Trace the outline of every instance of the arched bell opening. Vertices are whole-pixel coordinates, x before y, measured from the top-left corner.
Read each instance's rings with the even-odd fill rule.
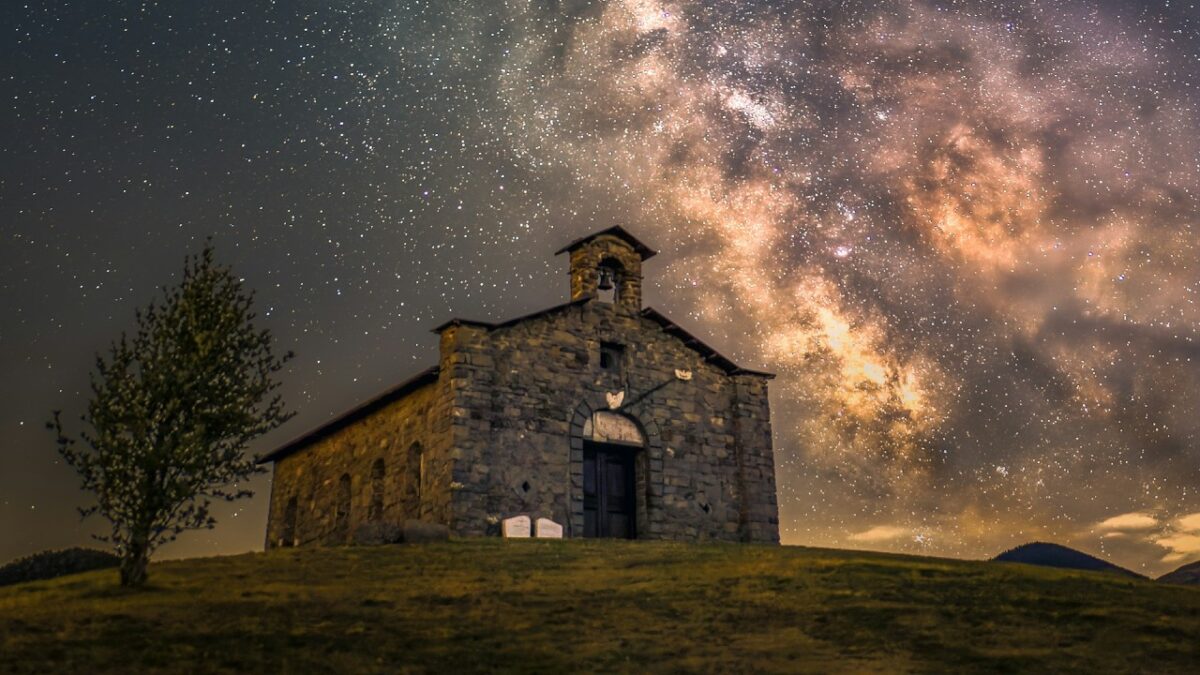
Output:
[[[597,268],[597,300],[609,304],[616,304],[621,297],[622,287],[624,280],[624,269],[620,262],[614,258],[609,257],[602,260]]]

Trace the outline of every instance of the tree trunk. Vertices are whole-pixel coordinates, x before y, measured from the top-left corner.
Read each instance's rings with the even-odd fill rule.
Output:
[[[146,582],[149,557],[149,548],[147,544],[147,538],[143,536],[135,536],[126,549],[120,563],[120,584],[125,587],[140,587]]]

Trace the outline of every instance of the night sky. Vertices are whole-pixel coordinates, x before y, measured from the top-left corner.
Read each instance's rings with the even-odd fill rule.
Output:
[[[259,318],[296,357],[282,377],[297,418],[253,449],[264,452],[435,362],[434,326],[451,316],[503,320],[567,298],[566,260],[551,253],[578,235],[620,223],[663,253],[647,265],[646,300],[744,366],[778,371],[772,392],[783,542],[981,558],[1030,540],[1056,540],[1145,573],[1160,573],[1200,557],[1200,12],[1197,3],[598,1],[207,2],[5,2],[0,10],[3,115],[0,132],[0,561],[48,548],[84,544],[102,522],[79,523],[75,508],[87,502],[43,427],[52,409],[81,413],[93,358],[212,235],[218,252],[258,294]],[[221,511],[218,529],[186,535],[161,556],[217,555],[262,547],[268,477],[255,480],[258,496]]]

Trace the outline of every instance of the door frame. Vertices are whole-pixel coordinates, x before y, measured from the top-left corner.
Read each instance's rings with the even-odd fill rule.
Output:
[[[611,505],[608,500],[610,495],[608,483],[610,475],[607,469],[608,463],[599,461],[601,456],[612,456],[619,457],[625,484],[624,504],[622,509],[628,516],[628,531],[624,539],[639,539],[637,462],[643,448],[637,446],[589,441],[584,441],[585,487],[587,482],[586,475],[587,456],[590,452],[596,456],[596,497],[599,502],[596,506],[597,518],[605,518],[603,514],[612,513]],[[585,488],[583,497],[586,523],[587,497]],[[597,538],[616,538],[610,534],[596,534]],[[587,537],[586,528],[582,536]],[[606,529],[597,525],[600,530]]]
[[[663,496],[663,466],[664,448],[657,423],[652,420],[643,422],[639,415],[645,401],[617,411],[610,409],[603,394],[599,393],[577,405],[572,413],[569,425],[567,519],[566,537],[582,537],[584,532],[583,487],[583,442],[592,440],[583,436],[584,426],[596,410],[620,414],[632,420],[640,429],[645,440],[643,447],[627,446],[635,453],[634,466],[635,472],[637,539],[662,539],[662,525],[659,517]]]

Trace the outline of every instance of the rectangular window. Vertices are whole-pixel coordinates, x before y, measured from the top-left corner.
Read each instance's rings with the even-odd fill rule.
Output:
[[[621,368],[624,346],[619,344],[606,342],[601,343],[600,354],[600,365],[601,369],[619,372]]]

